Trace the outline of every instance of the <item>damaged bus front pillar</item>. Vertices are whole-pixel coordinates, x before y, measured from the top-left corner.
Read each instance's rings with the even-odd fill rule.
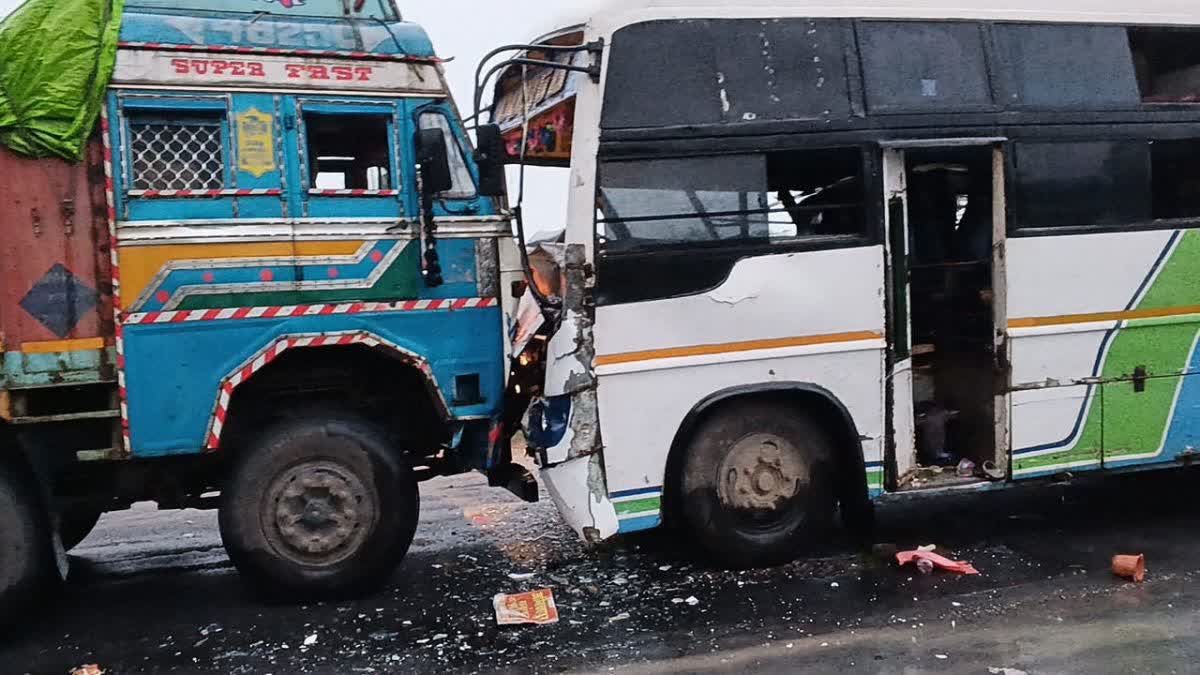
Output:
[[[556,505],[573,529],[591,544],[617,535],[619,524],[615,509],[609,498],[604,470],[598,413],[597,382],[593,366],[595,354],[593,330],[594,312],[590,296],[591,268],[583,245],[573,244],[566,247],[564,259],[564,285],[563,320],[549,343],[544,399],[533,405],[528,426],[531,449],[535,449],[542,465],[542,475]]]

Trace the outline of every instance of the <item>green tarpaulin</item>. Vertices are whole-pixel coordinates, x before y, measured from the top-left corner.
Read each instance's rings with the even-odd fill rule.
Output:
[[[0,23],[0,143],[23,155],[38,157],[54,156],[77,162],[98,118],[115,60],[123,0],[29,0]]]

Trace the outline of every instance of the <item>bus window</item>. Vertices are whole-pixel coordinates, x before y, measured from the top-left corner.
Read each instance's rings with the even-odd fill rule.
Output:
[[[782,19],[770,21],[721,19],[717,20],[657,21],[625,27],[615,33],[608,65],[602,128],[621,128],[740,123],[766,120],[844,118],[851,114],[846,69],[846,23],[834,20]]]
[[[1151,144],[1151,160],[1153,215],[1154,219],[1189,219],[1200,218],[1200,139],[1156,141]]]
[[[1179,102],[1200,103],[1200,31],[1191,29],[1136,28],[1129,31],[1141,94],[1145,102]]]
[[[1017,194],[1015,205],[1018,228],[1046,228],[1114,226],[1149,221],[1151,216],[1150,154],[1147,142],[1127,141],[1099,141],[1066,143],[1020,142],[1015,144],[1014,157],[1016,168],[1015,182]]]
[[[1053,107],[1072,107],[1095,105],[1137,104],[1140,100],[1126,29],[1114,26],[1071,26],[1000,24],[995,29],[997,47],[1007,78],[1006,104]]]
[[[635,250],[643,247],[693,245],[718,242],[735,243],[778,243],[823,237],[860,237],[865,231],[862,155],[857,148],[745,155],[604,162],[601,166],[598,231],[602,232],[602,243],[608,252]]]
[[[926,111],[931,108],[958,109],[992,105],[992,98],[984,50],[981,26],[972,23],[863,21],[857,25],[868,109],[875,112]]]

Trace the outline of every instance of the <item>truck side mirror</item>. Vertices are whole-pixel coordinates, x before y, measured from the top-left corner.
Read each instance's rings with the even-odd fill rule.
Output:
[[[479,173],[479,182],[478,191],[480,195],[488,197],[501,197],[506,194],[507,182],[505,170],[506,158],[506,150],[500,126],[493,124],[479,126],[476,131],[477,137],[477,147],[475,158]]]
[[[424,193],[431,196],[448,191],[453,187],[453,181],[450,169],[446,140],[442,129],[419,129],[416,138],[416,147],[417,161],[420,167]]]

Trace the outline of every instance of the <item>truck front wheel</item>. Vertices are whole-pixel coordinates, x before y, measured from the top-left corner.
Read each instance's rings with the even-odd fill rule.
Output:
[[[231,560],[259,591],[275,599],[297,601],[334,598],[361,593],[382,585],[405,556],[414,536],[419,512],[418,486],[409,463],[374,425],[352,416],[285,422],[267,430],[239,456],[224,490],[219,519],[222,538]]]
[[[32,476],[0,461],[0,635],[4,628],[28,617],[28,612],[55,581],[55,562],[49,527],[49,515],[41,508],[36,483]]]

